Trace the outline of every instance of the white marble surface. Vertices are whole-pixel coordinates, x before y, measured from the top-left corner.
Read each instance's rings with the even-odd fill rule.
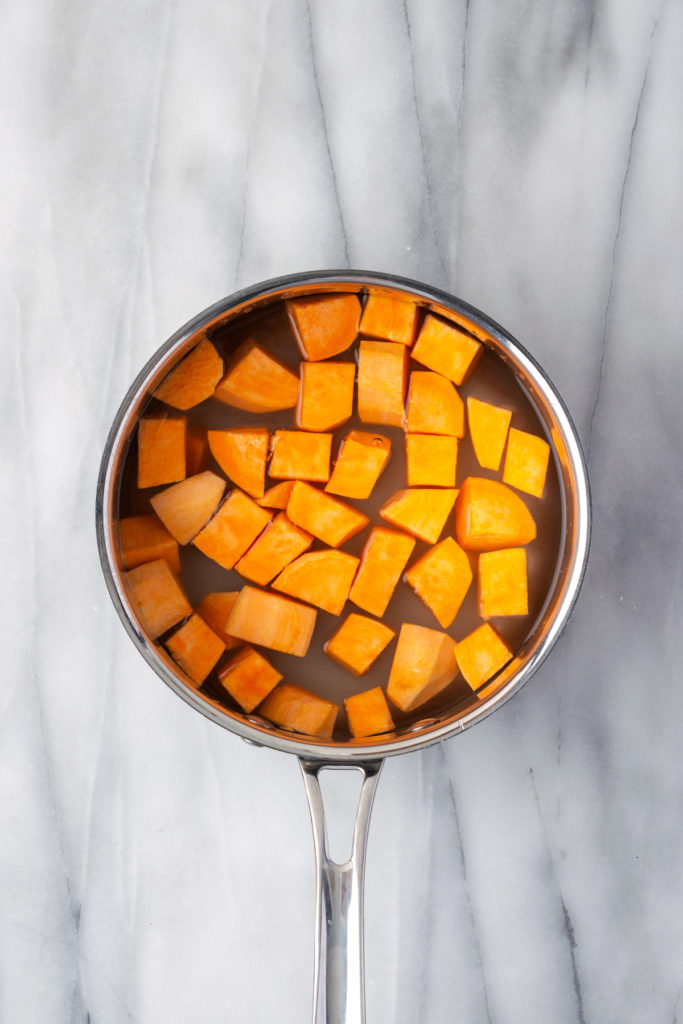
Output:
[[[682,5],[675,0],[559,0],[553,4],[483,0],[286,0],[8,1],[0,12],[2,403],[2,688],[0,698],[0,1022],[20,1024],[299,1024],[309,1019],[312,975],[313,859],[307,808],[295,758],[249,747],[192,712],[153,675],[127,640],[106,594],[94,545],[95,476],[108,426],[132,376],[160,343],[192,314],[239,287],[281,273],[336,265],[397,272],[447,288],[503,322],[548,369],[573,413],[589,458],[596,514],[592,557],[582,597],[566,634],[540,673],[498,714],[456,740],[388,762],[378,792],[369,847],[366,968],[369,1024],[669,1024],[683,1020],[683,692],[679,646],[683,612],[681,511],[683,259]]]

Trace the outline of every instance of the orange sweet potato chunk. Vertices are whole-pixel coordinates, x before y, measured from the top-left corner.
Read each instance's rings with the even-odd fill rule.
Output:
[[[355,738],[362,738],[392,731],[395,727],[382,687],[377,686],[369,690],[344,698],[344,703],[351,735]]]
[[[303,430],[314,431],[327,431],[332,430],[346,422],[352,415],[356,367],[354,362],[311,362],[303,361],[300,365],[300,385],[299,398],[295,418],[296,425]]]
[[[309,606],[279,595],[247,585],[242,588],[225,627],[230,635],[238,639],[285,653],[301,657],[307,653],[316,623],[317,611]]]
[[[193,542],[198,549],[225,569],[231,570],[270,521],[272,514],[259,506],[247,495],[238,489],[233,489],[209,523],[198,533]]]
[[[359,562],[358,558],[348,553],[332,549],[328,549],[302,555],[285,567],[272,584],[273,589],[307,602],[332,614],[339,615],[344,608]]]
[[[406,453],[406,479],[409,487],[455,487],[458,446],[458,437],[430,434],[415,434],[409,433],[405,435]]]
[[[457,614],[473,579],[473,575],[468,556],[457,544],[450,535],[430,549],[412,565],[406,574],[406,580],[433,613],[441,626],[445,629],[451,625]]]
[[[393,629],[374,619],[352,612],[347,617],[337,631],[324,645],[325,653],[356,676],[364,674],[396,635]]]
[[[276,430],[273,435],[271,445],[272,454],[269,470],[270,476],[276,479],[280,478],[326,482],[330,475],[331,448],[333,437],[332,433],[311,433],[304,431]]]
[[[241,646],[241,641],[228,634],[225,628],[229,617],[239,595],[239,590],[230,592],[214,592],[206,595],[197,607],[197,611],[224,643],[226,651]]]
[[[466,334],[453,324],[428,314],[425,319],[412,352],[413,358],[430,369],[442,374],[457,385],[461,385],[467,380],[485,347],[480,342]]]
[[[175,484],[151,498],[151,505],[168,530],[179,544],[186,544],[199,532],[216,510],[225,489],[225,480],[210,471],[206,471]]]
[[[463,438],[465,429],[464,404],[450,380],[438,373],[431,371],[416,370],[411,372],[406,414],[406,429],[412,433],[447,435]]]
[[[415,546],[415,539],[403,533],[379,526],[372,528],[361,554],[360,565],[349,595],[350,600],[359,607],[381,618],[384,614],[402,573]]]
[[[498,471],[507,438],[512,412],[470,396],[467,400],[467,410],[469,431],[475,454],[480,465],[484,468]]]
[[[236,570],[244,577],[262,586],[266,585],[291,562],[306,551],[311,545],[313,537],[290,521],[285,512],[280,512],[268,525],[248,550],[235,565]]]
[[[164,416],[144,417],[140,419],[137,432],[138,464],[137,486],[142,489],[176,482],[184,479],[186,475],[186,417]]]
[[[410,300],[399,299],[395,296],[378,293],[372,293],[367,296],[360,323],[360,332],[364,335],[410,346],[413,344],[417,312],[417,306]]]
[[[240,488],[255,498],[263,497],[265,490],[265,478],[270,436],[268,429],[264,427],[243,427],[223,430],[209,430],[207,434],[209,446],[212,454],[225,474]]]
[[[361,431],[351,431],[341,442],[337,459],[325,491],[345,497],[363,500],[369,497],[379,477],[385,468],[391,454],[391,440],[385,436]]]
[[[548,444],[543,438],[511,427],[509,434],[506,454],[503,471],[503,479],[505,483],[536,497],[542,497],[544,489],[550,451]]]
[[[174,408],[185,411],[193,407],[212,396],[223,374],[223,360],[212,343],[205,338],[168,374],[154,393],[155,397]]]
[[[255,342],[248,342],[236,350],[227,373],[219,383],[214,393],[214,397],[231,406],[250,412],[266,413],[295,407],[298,399],[299,380],[297,375]]]
[[[193,476],[209,469],[211,464],[211,458],[206,429],[198,425],[188,424],[186,438],[186,468],[187,476]]]
[[[165,645],[173,658],[196,685],[201,685],[210,673],[225,650],[225,643],[196,612],[167,640]]]
[[[266,491],[263,497],[257,500],[258,504],[267,508],[286,509],[294,486],[295,481],[283,481],[273,486]]]
[[[233,697],[246,713],[250,713],[273,689],[282,678],[282,674],[261,654],[252,647],[247,645],[218,670],[218,680],[226,691]]]
[[[368,517],[353,507],[337,499],[302,481],[297,481],[294,486],[287,507],[288,519],[331,547],[338,547],[364,528],[369,521]]]
[[[259,708],[259,713],[279,727],[307,735],[328,738],[332,736],[338,712],[337,705],[303,688],[293,684],[283,683],[271,692]]]
[[[119,521],[119,530],[123,563],[126,569],[132,569],[139,565],[162,558],[166,560],[172,571],[177,574],[180,572],[179,546],[154,513],[147,515],[126,517]]]
[[[489,623],[484,623],[461,641],[455,644],[455,654],[462,675],[474,691],[485,683],[502,668],[512,658],[512,652],[506,643]]]
[[[157,560],[137,566],[125,575],[132,597],[132,602],[137,611],[144,629],[153,638],[158,637],[187,616],[192,613],[192,608],[182,588],[164,559]]]
[[[455,657],[455,644],[451,637],[442,632],[417,625],[404,623],[401,628],[387,687],[387,695],[392,702],[403,711],[410,711],[423,704],[442,690],[458,675],[458,667]]]
[[[456,504],[455,525],[456,538],[461,547],[469,551],[486,551],[523,546],[532,541],[536,535],[536,527],[533,517],[521,498],[507,486],[497,481],[472,476],[467,478],[459,492]]]
[[[390,425],[399,427],[403,425],[408,362],[408,351],[406,347],[396,343],[363,339],[359,344],[359,353],[357,393],[358,416],[362,422]]]
[[[358,296],[352,293],[331,295],[320,295],[289,300],[285,303],[299,348],[304,358],[309,361],[317,361],[327,359],[348,349],[357,337],[361,308]]]
[[[381,517],[392,524],[431,544],[435,544],[438,540],[455,502],[456,492],[454,488],[409,488],[395,493],[379,511]]]
[[[527,561],[525,548],[510,548],[497,551],[483,552],[479,555],[478,572],[478,606],[480,616],[486,619],[497,616],[528,615]]]

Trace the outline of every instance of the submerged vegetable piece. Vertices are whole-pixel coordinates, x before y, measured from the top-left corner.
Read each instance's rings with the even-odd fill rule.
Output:
[[[285,303],[301,353],[307,361],[317,361],[329,358],[348,349],[357,337],[361,310],[359,297],[354,293],[320,295],[289,300]]]
[[[209,471],[205,471],[171,486],[150,499],[153,509],[179,544],[186,544],[199,532],[216,510],[225,489],[226,483],[224,479]]]
[[[310,431],[325,431],[332,430],[346,422],[353,414],[353,400],[356,369],[355,363],[347,362],[303,362],[300,366],[300,389],[295,421],[299,428]]]
[[[360,566],[349,595],[350,600],[363,609],[379,617],[383,616],[402,573],[415,546],[415,538],[385,527],[378,526],[372,528],[361,554]]]
[[[290,521],[285,512],[281,512],[270,523],[236,564],[235,569],[244,577],[264,587],[287,565],[309,548],[313,540],[312,536]]]
[[[485,348],[481,343],[462,331],[454,325],[429,314],[425,319],[412,352],[413,359],[450,379],[457,385],[462,385],[467,379]]]
[[[379,734],[393,730],[395,726],[382,688],[378,686],[366,691],[343,699],[350,731],[353,737],[360,738]]]
[[[406,573],[406,580],[433,613],[443,628],[448,628],[455,618],[473,579],[473,575],[468,556],[456,543],[453,538],[449,536],[427,551]]]
[[[364,528],[369,521],[368,517],[354,508],[304,482],[298,481],[294,485],[287,507],[287,514],[290,520],[331,547],[338,547]]]
[[[211,458],[206,429],[198,425],[188,424],[186,439],[186,468],[187,476],[194,476],[210,468]]]
[[[337,705],[303,688],[288,683],[284,683],[272,690],[259,709],[259,713],[279,727],[303,734],[325,738],[331,738],[339,709]]]
[[[250,713],[271,691],[283,677],[266,658],[252,647],[247,645],[218,671],[218,680],[227,692],[233,697],[246,713]]]
[[[417,625],[404,623],[401,628],[387,687],[387,696],[400,709],[407,712],[423,704],[442,690],[458,675],[458,667],[455,657],[455,645],[453,639],[445,633]]]
[[[276,430],[273,435],[271,447],[272,455],[269,470],[270,477],[276,478],[301,479],[322,482],[329,480],[330,472],[331,446],[333,437],[332,433],[310,433],[303,431]]]
[[[192,608],[183,590],[164,559],[157,560],[137,566],[125,575],[132,594],[132,602],[138,613],[145,631],[153,638],[158,637],[184,618],[192,613]]]
[[[259,506],[248,496],[238,489],[233,489],[217,512],[202,531],[194,539],[194,545],[207,556],[226,569],[231,570],[272,518],[272,514]]]
[[[231,636],[225,629],[229,617],[239,595],[239,590],[229,592],[214,592],[207,595],[197,606],[197,611],[224,643],[226,650],[241,646],[241,641]]]
[[[236,350],[228,372],[218,385],[214,393],[214,397],[231,406],[247,411],[264,413],[294,407],[298,399],[299,383],[298,376],[263,348],[253,342],[249,342]]]
[[[453,488],[409,488],[395,493],[379,511],[381,517],[392,524],[405,530],[422,540],[433,545],[437,542],[455,502],[457,491]]]
[[[409,432],[427,434],[448,435],[463,438],[465,432],[464,415],[464,405],[451,381],[440,374],[432,371],[415,370],[411,373],[406,414],[406,428]]]
[[[284,481],[275,485],[267,490],[262,498],[258,499],[258,505],[269,508],[286,509],[288,503],[294,486],[295,481]]]
[[[459,492],[456,505],[455,522],[456,538],[461,547],[469,551],[485,551],[526,545],[536,537],[536,528],[534,519],[521,498],[507,486],[497,481],[472,476],[467,478]]]
[[[153,417],[144,417],[139,420],[137,436],[138,464],[137,485],[140,489],[172,483],[183,480],[186,475],[186,417],[161,415]]]
[[[264,496],[266,467],[269,445],[269,430],[264,427],[241,427],[224,430],[208,430],[207,435],[211,452],[225,474],[239,487],[256,499]]]
[[[455,652],[460,671],[471,688],[475,691],[500,670],[512,658],[512,652],[506,643],[489,623],[484,623],[461,641],[455,644]]]
[[[526,550],[522,548],[510,548],[498,551],[483,552],[479,555],[478,574],[478,603],[479,615],[483,618],[490,618],[495,616],[524,615],[528,613],[527,565]]]
[[[201,685],[210,673],[225,650],[225,643],[196,612],[167,640],[165,645],[173,658],[194,683]]]
[[[119,521],[119,530],[122,559],[126,569],[132,569],[141,564],[163,558],[175,574],[180,572],[179,544],[170,534],[154,513],[146,515],[126,517]]]
[[[379,293],[371,293],[367,297],[360,323],[360,332],[365,335],[409,346],[413,343],[417,313],[417,307],[414,302]]]
[[[207,399],[213,394],[223,374],[223,360],[210,340],[204,339],[170,372],[153,394],[156,398],[179,410],[187,410]]]
[[[351,612],[337,631],[324,645],[324,652],[356,676],[364,674],[396,635],[394,631],[379,621]]]
[[[285,653],[303,657],[307,652],[313,633],[317,616],[315,609],[280,595],[245,585],[242,589],[226,624],[226,632],[238,639]]]
[[[359,350],[357,397],[359,418],[363,422],[391,425],[401,427],[403,423],[408,361],[408,351],[405,346],[390,342],[367,340],[360,341]]]
[[[358,558],[345,552],[328,549],[302,555],[285,567],[272,584],[273,589],[308,602],[332,614],[339,615],[344,608],[359,562]]]
[[[467,402],[467,408],[469,431],[475,454],[480,465],[485,468],[497,471],[499,466],[507,438],[509,425],[512,415],[511,411],[491,404],[469,396]]]
[[[451,436],[443,436],[432,434],[416,434],[408,433],[405,438],[406,450],[406,479],[409,487],[455,487],[458,446],[458,438]]]
[[[360,431],[352,431],[341,441],[337,459],[331,476],[324,490],[334,494],[362,500],[368,498],[387,463],[391,452],[391,440],[381,435]]]
[[[543,495],[550,452],[549,444],[542,438],[511,427],[509,434],[503,473],[503,482],[539,498]]]

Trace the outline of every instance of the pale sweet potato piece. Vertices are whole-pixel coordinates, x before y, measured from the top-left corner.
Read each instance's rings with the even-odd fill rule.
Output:
[[[408,362],[408,350],[406,346],[395,343],[362,339],[359,346],[359,353],[357,394],[358,416],[362,422],[383,424],[401,427],[403,424]]]
[[[300,365],[300,389],[295,418],[296,425],[303,430],[314,431],[327,431],[332,430],[346,422],[352,416],[356,363],[346,362],[311,362],[303,361]]]
[[[308,550],[313,540],[312,536],[290,521],[285,512],[280,512],[270,523],[234,567],[241,575],[255,583],[265,586],[293,560]]]
[[[217,386],[214,397],[231,406],[250,412],[264,413],[295,407],[298,399],[299,383],[298,376],[263,348],[253,342],[248,342],[236,350],[227,373]]]
[[[311,433],[304,431],[276,430],[273,435],[271,445],[271,458],[269,473],[272,478],[280,478],[326,482],[330,475],[331,448],[333,437],[332,433]]]
[[[417,306],[413,301],[379,293],[371,293],[367,297],[361,318],[359,330],[363,335],[411,346],[414,339],[417,311]]]
[[[465,430],[464,405],[451,381],[440,374],[432,371],[417,370],[411,372],[406,413],[406,429],[413,433],[447,435],[463,438]]]
[[[392,731],[395,727],[382,687],[377,686],[369,690],[344,698],[344,703],[351,735],[356,739]]]
[[[392,524],[431,544],[437,543],[456,498],[455,488],[410,488],[395,493],[378,512],[381,517]]]
[[[483,552],[479,555],[478,570],[478,607],[480,616],[487,619],[495,616],[528,615],[527,561],[525,548],[509,548],[497,551]]]
[[[524,431],[510,428],[503,472],[503,479],[505,483],[536,497],[542,497],[544,489],[550,451],[548,443],[542,438]]]
[[[391,440],[385,436],[361,431],[352,431],[341,441],[337,459],[330,478],[325,487],[325,491],[345,497],[363,500],[369,497],[379,477],[385,468],[391,454]]]
[[[405,534],[385,527],[378,526],[372,528],[361,554],[360,565],[349,595],[350,600],[362,609],[379,617],[383,616],[402,573],[415,546],[415,539]]]
[[[406,455],[406,479],[409,487],[455,487],[458,446],[458,437],[432,434],[415,434],[409,433],[405,435]]]
[[[179,544],[169,533],[154,513],[147,515],[133,516],[124,518],[119,521],[119,530],[122,559],[126,569],[132,569],[139,565],[162,558],[166,560],[172,571],[177,574],[180,572]]]
[[[270,436],[268,429],[264,427],[241,427],[222,430],[208,430],[207,435],[211,453],[223,471],[234,484],[255,498],[263,497],[265,490],[265,478]]]
[[[259,506],[247,495],[238,489],[233,489],[229,494],[216,513],[204,528],[194,539],[193,544],[207,556],[226,569],[231,570],[270,521],[272,514]]]
[[[489,623],[484,623],[461,641],[455,644],[455,655],[462,675],[473,690],[478,689],[500,670],[512,658],[512,652],[506,643]]]
[[[172,407],[183,411],[192,408],[210,397],[213,393],[223,374],[223,360],[210,340],[204,339],[170,372],[155,391],[153,396]]]
[[[246,713],[252,712],[271,691],[283,677],[265,657],[247,644],[228,662],[218,670],[218,680],[227,692],[233,697]]]
[[[225,650],[225,645],[222,640],[196,612],[167,640],[165,645],[173,658],[196,685],[201,685],[210,673]]]
[[[263,497],[258,499],[257,503],[263,507],[286,510],[294,485],[295,481],[284,481],[273,486],[266,491]]]
[[[142,417],[138,424],[137,438],[138,464],[137,485],[140,489],[168,484],[183,480],[186,475],[186,417],[161,415],[162,416]]]
[[[303,657],[307,652],[313,633],[317,616],[317,610],[283,596],[246,585],[242,589],[226,624],[226,632],[238,639],[285,653]]]
[[[160,636],[187,616],[192,613],[192,608],[183,590],[164,559],[159,559],[137,566],[125,574],[132,598],[132,603],[140,618],[144,630],[153,638]]]
[[[288,300],[285,304],[299,348],[304,358],[309,361],[317,361],[327,359],[348,349],[357,337],[361,309],[358,295],[351,293],[329,295],[319,295]]]
[[[359,562],[358,558],[348,553],[332,549],[328,549],[302,555],[285,567],[272,584],[273,589],[307,602],[332,614],[339,615],[344,608]]]
[[[160,492],[150,499],[153,509],[179,544],[186,544],[201,530],[215,511],[220,501],[226,486],[225,480],[210,471],[206,471],[184,480]]]
[[[374,619],[352,612],[347,617],[337,631],[324,645],[324,652],[356,676],[364,674],[388,645],[395,635],[394,630]]]
[[[331,547],[338,547],[364,528],[369,521],[368,517],[354,508],[302,481],[297,481],[294,486],[287,507],[287,518]]]
[[[226,651],[241,646],[242,642],[228,634],[225,628],[229,617],[239,595],[239,590],[230,592],[214,592],[206,595],[197,607],[197,611],[224,643]]]
[[[507,486],[497,481],[472,476],[467,478],[459,492],[456,504],[455,523],[456,538],[461,547],[469,551],[485,551],[526,545],[536,537],[536,527],[533,517],[521,498]]]
[[[468,556],[456,543],[450,535],[430,549],[410,567],[406,574],[406,580],[433,613],[443,628],[448,628],[455,618],[473,579],[473,575]]]
[[[453,324],[428,314],[425,319],[412,352],[413,359],[452,380],[456,385],[461,385],[466,381],[484,350],[484,346],[478,341],[465,333]]]
[[[401,628],[387,687],[387,696],[400,709],[407,712],[423,704],[442,690],[454,680],[458,673],[458,667],[455,657],[455,643],[446,633],[416,625],[404,623]]]
[[[282,683],[268,695],[259,709],[259,713],[279,727],[303,734],[325,738],[331,738],[339,709],[337,705],[303,688],[292,684]]]
[[[196,475],[209,469],[211,464],[211,458],[206,429],[198,425],[188,424],[186,439],[186,471],[188,477]]]
[[[469,432],[475,454],[480,465],[485,469],[498,470],[507,438],[512,412],[470,396],[467,400],[467,409]]]

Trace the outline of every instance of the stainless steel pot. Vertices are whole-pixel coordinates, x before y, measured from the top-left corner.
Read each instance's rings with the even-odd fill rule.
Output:
[[[98,548],[106,584],[124,627],[146,661],[173,691],[197,711],[249,742],[297,755],[302,769],[313,824],[317,875],[317,907],[314,1024],[360,1024],[364,1021],[362,908],[364,858],[372,801],[384,758],[423,747],[453,736],[487,717],[520,689],[545,659],[566,623],[578,594],[588,555],[590,528],[590,501],[587,474],[575,428],[557,391],[539,365],[506,331],[483,314],[453,296],[411,280],[369,272],[334,270],[301,274],[270,280],[227,297],[192,319],[155,353],[132,384],[115,418],[104,450],[98,484],[96,511]],[[532,405],[550,444],[559,482],[563,522],[561,547],[555,573],[543,608],[515,656],[479,697],[444,709],[431,718],[412,722],[390,734],[364,740],[313,739],[276,728],[258,716],[236,713],[188,685],[182,672],[166,653],[146,636],[124,589],[116,526],[123,462],[138,418],[155,387],[206,331],[233,322],[245,314],[298,295],[363,290],[370,292],[390,292],[412,299],[425,308],[457,323],[486,344],[507,364]],[[341,865],[328,856],[323,802],[318,777],[322,768],[355,768],[363,777],[350,859]]]

